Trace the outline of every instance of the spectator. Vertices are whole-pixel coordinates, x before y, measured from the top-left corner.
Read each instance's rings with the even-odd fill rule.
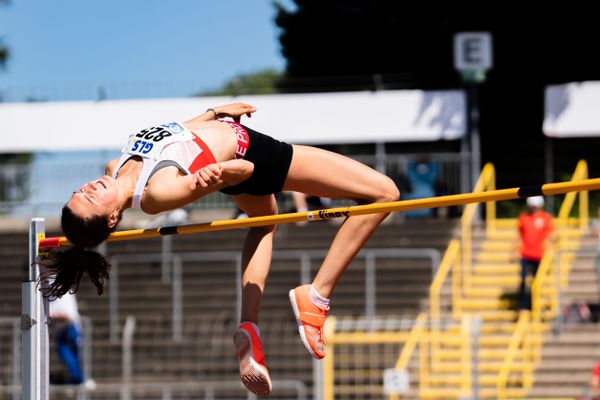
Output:
[[[600,360],[595,365],[592,372],[589,382],[589,392],[587,397],[594,399],[600,398]]]
[[[82,331],[81,318],[78,309],[77,301],[75,295],[71,293],[66,293],[65,295],[50,302],[50,314],[56,346],[59,358],[65,365],[68,375],[67,379],[62,380],[63,383],[72,384],[82,384],[84,380],[83,370],[81,365]]]
[[[531,283],[537,272],[538,266],[547,247],[547,242],[554,240],[554,224],[552,216],[543,209],[544,205],[544,200],[542,196],[527,197],[527,203],[528,211],[519,216],[518,225],[519,236],[515,245],[515,250],[518,245],[521,267],[521,280],[519,296],[520,309],[531,309]],[[515,260],[517,257],[513,255],[512,259]]]
[[[435,188],[439,172],[439,167],[437,163],[424,160],[421,160],[417,162],[410,162],[408,166],[408,178],[411,188],[411,190],[406,199],[413,199],[433,197],[436,193]],[[434,210],[431,208],[423,208],[425,209],[411,210],[406,212],[405,215],[408,218],[428,218],[434,216]]]

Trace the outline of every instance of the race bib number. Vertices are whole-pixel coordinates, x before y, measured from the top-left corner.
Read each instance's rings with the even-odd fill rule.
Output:
[[[130,136],[127,146],[123,150],[124,153],[150,158],[158,158],[165,146],[174,142],[185,141],[193,139],[193,135],[182,126],[175,122],[161,125],[154,127],[148,128]]]

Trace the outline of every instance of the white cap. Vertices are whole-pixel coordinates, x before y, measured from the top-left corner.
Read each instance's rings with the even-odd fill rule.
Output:
[[[544,200],[543,196],[535,196],[531,197],[528,197],[526,201],[527,202],[527,206],[532,207],[543,208],[544,206]]]

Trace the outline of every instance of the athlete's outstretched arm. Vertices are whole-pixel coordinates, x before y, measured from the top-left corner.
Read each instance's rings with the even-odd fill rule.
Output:
[[[193,126],[194,123],[214,120],[218,118],[231,117],[238,123],[243,115],[250,117],[252,113],[256,111],[256,107],[243,103],[233,103],[231,104],[219,106],[209,109],[204,113],[185,122],[186,125],[190,124]]]
[[[192,175],[179,176],[166,179],[156,180],[157,176],[146,187],[142,203],[142,208],[146,213],[153,214],[178,208],[188,204],[222,188],[240,183],[251,176],[255,165],[245,160],[237,160],[230,160],[205,166]]]

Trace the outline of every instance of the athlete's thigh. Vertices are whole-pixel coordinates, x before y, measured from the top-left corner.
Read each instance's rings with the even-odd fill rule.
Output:
[[[357,161],[336,153],[308,146],[294,145],[294,153],[288,174],[284,186],[284,191],[298,191],[317,196],[336,198],[346,198],[356,200],[374,201],[376,196],[385,188],[389,188],[393,183],[388,177]]]
[[[245,194],[238,195],[234,195],[233,199],[237,206],[249,216],[257,216],[277,214],[278,210],[276,200],[274,195],[257,196]]]

